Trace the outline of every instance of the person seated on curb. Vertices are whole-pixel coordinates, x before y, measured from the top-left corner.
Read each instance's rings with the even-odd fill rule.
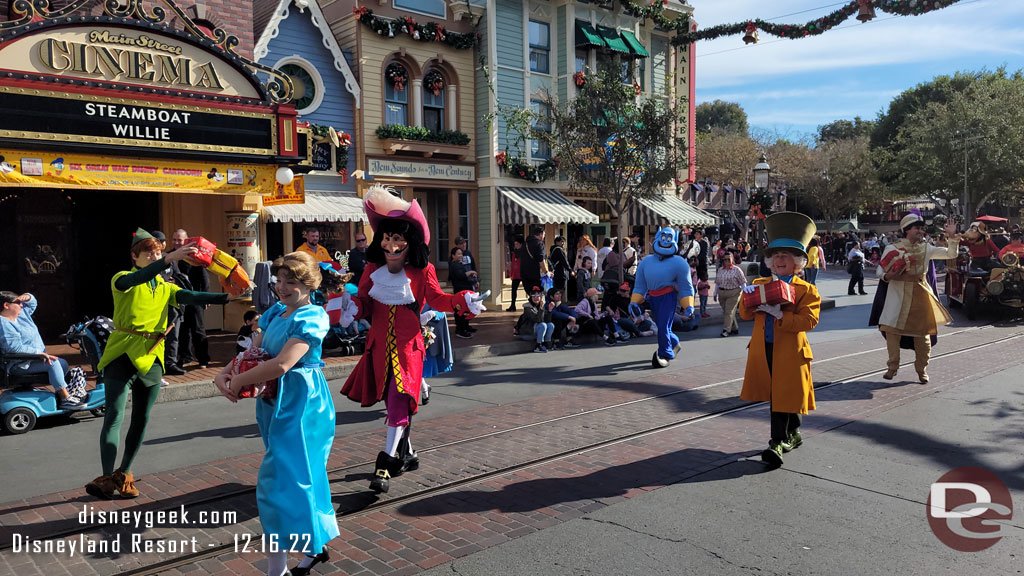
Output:
[[[555,304],[551,310],[551,319],[555,327],[555,336],[559,337],[555,345],[555,349],[560,350],[564,348],[576,348],[580,346],[573,341],[574,336],[579,330],[576,313],[572,308],[565,304],[562,292],[559,288],[555,287],[548,290],[548,304]]]
[[[689,316],[685,316],[681,310],[677,310],[674,315],[673,326],[673,331],[682,332],[687,332],[696,330],[699,328],[701,315],[697,312],[694,313]]]
[[[620,336],[620,340],[626,340],[630,337],[638,337],[642,336],[641,331],[636,324],[631,318],[629,312],[630,297],[632,288],[629,283],[625,282],[619,286],[616,294],[609,299],[609,307],[613,312],[616,317],[616,321],[619,328],[620,335],[624,333],[626,336]]]
[[[594,270],[594,263],[590,256],[584,256],[581,260],[581,267],[577,269],[575,275],[576,281],[577,295],[582,298],[592,286],[592,281]]]
[[[34,354],[46,357],[18,362],[10,369],[10,374],[15,376],[46,373],[50,384],[54,389],[59,399],[59,407],[63,410],[84,410],[84,403],[79,399],[69,396],[65,375],[70,370],[66,360],[46,353],[45,345],[33,320],[32,316],[38,305],[37,299],[31,294],[18,294],[3,290],[0,295],[0,352],[7,354]]]
[[[645,309],[641,316],[636,316],[630,315],[630,319],[636,327],[641,337],[648,337],[656,334],[656,327],[650,316],[650,310]]]
[[[617,329],[614,319],[608,314],[601,315],[597,310],[596,297],[598,293],[597,288],[589,288],[575,308],[577,323],[580,329],[580,333],[590,332],[601,335],[605,338],[606,343],[614,344],[614,334]]]
[[[543,289],[538,286],[529,287],[529,300],[521,306],[523,311],[516,325],[516,332],[521,340],[535,341],[536,345],[533,351],[542,353],[548,351],[546,344],[553,337],[555,326],[550,320],[551,316],[543,300]]]

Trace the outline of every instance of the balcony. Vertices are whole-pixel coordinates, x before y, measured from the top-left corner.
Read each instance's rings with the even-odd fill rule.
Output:
[[[453,159],[461,160],[470,155],[470,137],[462,132],[445,130],[434,132],[421,127],[413,127],[398,125],[382,125],[376,131],[378,138],[382,140],[382,145],[386,154],[390,155],[417,156],[427,158],[438,156]]]

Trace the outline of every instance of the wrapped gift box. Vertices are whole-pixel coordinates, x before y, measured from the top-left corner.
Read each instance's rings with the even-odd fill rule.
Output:
[[[754,285],[756,289],[752,292],[743,292],[742,297],[744,306],[749,309],[754,309],[761,305],[790,304],[794,303],[794,294],[792,286],[788,283],[781,280],[774,280],[766,284],[760,284]]]
[[[913,258],[903,249],[895,249],[884,255],[880,263],[884,271],[889,272],[899,272],[905,269],[913,263]]]
[[[270,359],[270,355],[262,348],[251,348],[241,353],[232,360],[231,368],[230,372],[234,375],[240,374],[254,368],[266,360]],[[240,391],[239,397],[244,398],[252,398],[259,397],[265,399],[272,400],[276,399],[277,391],[277,379],[247,386]]]
[[[207,267],[211,264],[214,255],[217,250],[216,245],[203,237],[191,237],[186,239],[186,243],[194,243],[198,251],[190,256],[189,260],[195,264],[203,267]]]

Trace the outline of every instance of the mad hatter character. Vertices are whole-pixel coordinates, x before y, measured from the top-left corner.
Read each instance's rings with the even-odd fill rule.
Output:
[[[342,388],[342,394],[366,407],[383,400],[387,409],[385,450],[378,454],[370,488],[377,492],[388,492],[390,478],[418,467],[418,457],[409,443],[410,418],[418,409],[425,349],[420,316],[424,303],[437,311],[471,315],[480,314],[485,309],[475,292],[465,291],[450,296],[440,289],[434,267],[428,260],[429,229],[418,201],[408,202],[396,196],[387,188],[375,184],[364,197],[364,209],[375,237],[366,252],[367,265],[361,278],[356,300],[359,310],[356,319],[369,319],[371,327],[368,333],[365,353]]]
[[[753,284],[744,288],[745,293],[757,291],[759,286],[778,280],[789,283],[793,291],[793,304],[762,305],[750,309],[742,298],[739,307],[740,316],[745,320],[754,320],[753,332],[748,348],[748,355],[741,395],[745,401],[770,401],[770,423],[771,435],[768,448],[761,453],[762,460],[774,467],[782,466],[784,453],[801,446],[802,440],[799,430],[803,416],[815,408],[811,369],[812,351],[805,333],[815,327],[819,320],[820,298],[817,288],[797,276],[807,262],[806,248],[816,230],[814,222],[807,216],[796,212],[778,212],[764,220],[769,243],[764,251],[773,276],[755,279]]]
[[[650,303],[653,317],[658,328],[658,348],[651,359],[654,368],[667,367],[679,346],[679,339],[671,330],[677,308],[681,309],[684,317],[692,317],[694,292],[689,264],[678,252],[678,231],[666,226],[658,231],[652,245],[653,253],[642,259],[636,270],[635,281],[629,311],[632,317],[643,316],[640,306],[646,299]]]
[[[953,320],[926,281],[930,260],[956,258],[960,237],[956,232],[956,224],[951,220],[947,222],[944,230],[947,236],[947,248],[932,246],[925,241],[927,225],[919,214],[909,214],[901,220],[900,225],[906,237],[888,246],[883,253],[883,262],[892,251],[901,250],[907,253],[906,266],[899,270],[892,268],[884,274],[883,279],[889,283],[884,304],[878,321],[880,330],[886,335],[888,354],[887,371],[882,378],[893,379],[897,373],[900,361],[900,339],[906,335],[914,339],[915,367],[921,383],[927,383],[929,379],[926,370],[929,360],[931,348],[930,336],[937,334],[938,326],[948,324]]]

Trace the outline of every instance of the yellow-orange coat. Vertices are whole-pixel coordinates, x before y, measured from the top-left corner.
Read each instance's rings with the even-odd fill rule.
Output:
[[[782,306],[783,319],[777,320],[769,315],[744,306],[741,298],[739,306],[740,316],[745,320],[754,320],[754,329],[748,348],[748,355],[741,395],[741,399],[749,401],[772,401],[772,411],[806,414],[815,408],[813,384],[811,373],[812,352],[805,332],[814,328],[819,321],[820,297],[816,287],[797,277],[791,282],[794,292],[794,304]],[[769,373],[765,352],[765,320],[774,321],[773,370]],[[766,284],[771,278],[754,279],[754,284]]]

